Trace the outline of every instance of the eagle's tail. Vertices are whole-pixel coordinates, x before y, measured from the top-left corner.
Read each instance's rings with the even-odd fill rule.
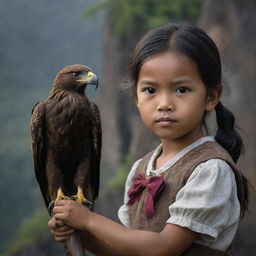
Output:
[[[64,243],[64,249],[67,256],[85,256],[85,252],[82,246],[82,244],[80,238],[78,234],[78,231],[75,231]]]

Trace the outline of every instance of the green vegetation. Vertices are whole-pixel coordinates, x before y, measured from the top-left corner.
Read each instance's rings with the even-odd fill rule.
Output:
[[[45,208],[38,208],[32,216],[27,217],[21,224],[19,228],[18,227],[18,231],[12,240],[9,247],[11,249],[8,253],[12,254],[19,251],[21,249],[30,244],[34,242],[47,233],[49,233],[49,229],[47,225],[48,222],[50,217]]]
[[[129,171],[130,171],[133,161],[130,155],[127,155],[124,159],[124,160],[123,164],[118,167],[115,173],[116,173],[109,181],[107,185],[108,185],[109,188],[117,189],[121,189],[124,187],[127,176]]]
[[[200,11],[203,0],[160,0],[162,1],[156,0],[104,0],[88,9],[85,15],[91,15],[95,14],[98,10],[107,10],[107,14],[110,18],[112,22],[113,27],[113,31],[121,38],[126,38],[135,33],[143,33],[148,30],[155,27],[171,22],[196,22]]]

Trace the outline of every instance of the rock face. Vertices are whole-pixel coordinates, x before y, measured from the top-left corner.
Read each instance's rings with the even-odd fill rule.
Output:
[[[103,134],[103,147],[102,151],[105,152],[103,156],[103,162],[108,164],[112,168],[117,165],[120,161],[120,154],[118,153],[120,150],[120,136],[117,131],[118,131],[118,125],[117,118],[119,111],[119,99],[118,97],[119,87],[121,80],[121,75],[119,71],[120,60],[120,54],[118,46],[118,42],[115,36],[111,34],[111,29],[108,20],[105,25],[103,38],[102,69],[103,77],[101,83],[101,93],[99,102],[99,106],[101,114]]]
[[[101,86],[101,94],[98,106],[99,105],[101,113],[103,130],[103,151],[102,162],[112,169],[116,169],[123,161],[125,155],[130,154],[134,160],[142,156],[151,149],[153,149],[155,144],[156,139],[144,127],[138,115],[135,99],[131,93],[129,81],[126,80],[128,71],[129,58],[133,49],[140,35],[133,35],[133,37],[124,42],[120,42],[117,37],[113,34],[112,27],[112,22],[114,22],[111,17],[108,16],[104,31],[103,44],[102,77]]]

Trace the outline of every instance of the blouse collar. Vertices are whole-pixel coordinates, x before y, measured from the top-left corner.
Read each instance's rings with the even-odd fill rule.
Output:
[[[162,151],[162,144],[159,145],[154,152],[149,162],[146,170],[146,174],[147,176],[151,176],[151,175],[155,176],[159,175],[164,172],[172,166],[182,157],[191,150],[200,145],[208,141],[215,141],[214,137],[212,136],[206,136],[199,139],[193,143],[189,145],[183,149],[168,161],[161,167],[155,170],[154,168],[154,164],[157,158],[160,154]]]

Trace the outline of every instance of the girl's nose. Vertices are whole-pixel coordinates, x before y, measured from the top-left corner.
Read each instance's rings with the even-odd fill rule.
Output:
[[[173,103],[171,101],[170,97],[166,96],[162,97],[161,97],[158,103],[157,108],[158,111],[173,111],[174,109]]]

